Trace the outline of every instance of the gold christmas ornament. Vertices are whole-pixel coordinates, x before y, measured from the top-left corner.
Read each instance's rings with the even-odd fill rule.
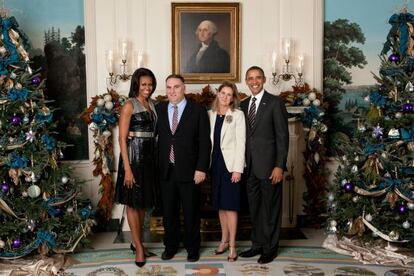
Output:
[[[392,192],[388,192],[386,196],[386,198],[390,205],[390,208],[393,209],[395,208],[396,202],[398,199],[398,195],[396,193]]]
[[[391,240],[396,241],[399,239],[399,232],[396,230],[392,230],[394,231],[390,231],[389,235],[388,235]]]

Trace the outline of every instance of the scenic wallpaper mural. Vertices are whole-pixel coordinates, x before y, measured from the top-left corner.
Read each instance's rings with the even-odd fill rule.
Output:
[[[31,67],[35,70],[41,68],[42,78],[46,78],[46,94],[50,100],[55,101],[50,104],[58,109],[53,113],[58,117],[54,118],[58,123],[58,139],[72,145],[63,152],[63,158],[67,160],[81,160],[88,159],[88,147],[87,126],[79,120],[79,115],[87,105],[86,90],[85,58],[84,51],[85,44],[83,0],[9,0],[3,2],[4,8],[8,9],[10,15],[15,17],[22,31],[26,34],[30,47],[28,51],[31,62]]]
[[[345,1],[337,0],[325,0],[324,50],[324,99],[330,102],[328,113],[332,122],[331,131],[335,133],[344,133],[349,135],[353,131],[358,114],[362,113],[362,109],[368,109],[367,94],[378,85],[374,77],[379,75],[381,60],[381,52],[391,26],[388,21],[392,14],[398,13],[406,4],[410,12],[414,7],[414,3],[405,1],[387,0],[366,0],[362,1],[354,0]],[[330,147],[333,155],[338,154],[334,149],[337,148],[336,141],[341,141],[341,135],[332,134],[330,140]]]

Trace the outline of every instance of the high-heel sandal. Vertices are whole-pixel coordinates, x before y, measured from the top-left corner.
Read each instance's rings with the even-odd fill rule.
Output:
[[[144,249],[144,256],[147,258],[157,256],[156,254],[150,251],[145,251]],[[132,243],[131,242],[130,247],[131,251],[135,254],[136,249]]]
[[[226,252],[229,247],[229,243],[228,241],[224,242],[221,241],[219,245],[219,248],[214,251],[214,254],[217,255],[224,254],[222,253]],[[220,250],[218,249],[220,249],[223,244],[224,249]]]
[[[236,251],[234,246],[229,246],[230,252],[228,258],[227,257],[228,262],[235,262],[237,260],[238,256],[237,252]]]

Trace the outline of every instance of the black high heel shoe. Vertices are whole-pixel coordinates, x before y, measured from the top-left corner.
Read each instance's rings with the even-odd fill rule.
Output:
[[[139,262],[135,261],[135,263],[138,267],[142,267],[146,264],[146,260],[145,260],[141,262]]]
[[[146,258],[157,256],[156,254],[150,251],[146,251],[145,250],[144,255]],[[136,249],[132,243],[131,242],[130,247],[131,251],[135,254]]]

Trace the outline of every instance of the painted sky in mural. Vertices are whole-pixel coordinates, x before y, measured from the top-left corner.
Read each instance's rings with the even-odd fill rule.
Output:
[[[370,72],[378,74],[380,64],[379,55],[381,51],[387,35],[391,26],[388,22],[391,15],[400,11],[405,1],[397,0],[325,0],[325,21],[334,21],[339,18],[346,19],[359,25],[366,38],[365,44],[355,44],[355,46],[361,49],[366,57],[368,63],[363,69],[355,68],[352,69],[352,75],[353,85],[368,85],[377,83]],[[414,1],[408,1],[409,11],[413,13],[414,9]]]
[[[43,48],[44,44],[44,30],[45,30],[58,26],[61,32],[61,37],[69,37],[74,30],[74,22],[83,22],[83,12],[78,12],[83,10],[83,0],[5,0],[4,4],[6,8],[10,9],[10,15],[15,16],[20,26],[24,28],[24,31],[28,36],[34,48]]]

